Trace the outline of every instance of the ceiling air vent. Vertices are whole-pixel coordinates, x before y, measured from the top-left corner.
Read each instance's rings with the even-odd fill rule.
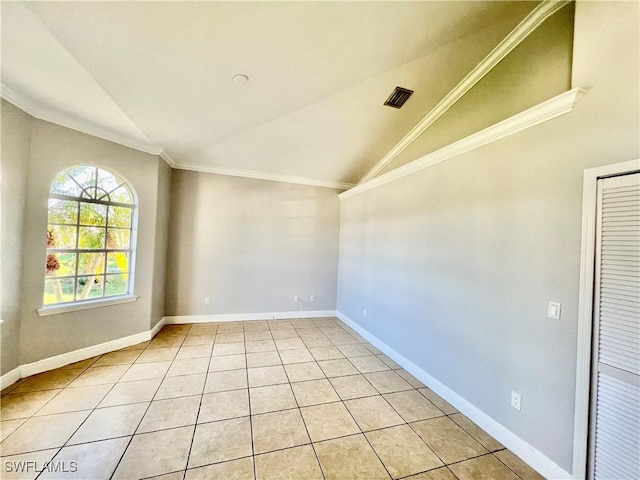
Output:
[[[383,105],[388,106],[395,108],[401,108],[408,99],[414,92],[411,90],[396,86],[395,90],[391,94]]]

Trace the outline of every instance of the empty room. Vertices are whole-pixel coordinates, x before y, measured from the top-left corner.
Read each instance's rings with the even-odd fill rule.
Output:
[[[0,479],[311,480],[637,480],[640,476],[640,11],[639,1],[7,1],[1,0]]]

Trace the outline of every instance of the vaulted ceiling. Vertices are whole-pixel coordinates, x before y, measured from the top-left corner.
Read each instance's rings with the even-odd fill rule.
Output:
[[[533,9],[537,2],[460,1],[454,2],[427,1],[419,2],[2,2],[2,96],[42,118],[151,152],[163,150],[181,168],[266,178],[297,179],[321,185],[355,183],[372,167]],[[396,85],[416,91],[400,111],[382,105]],[[240,73],[250,77],[247,83],[235,83],[231,77]]]

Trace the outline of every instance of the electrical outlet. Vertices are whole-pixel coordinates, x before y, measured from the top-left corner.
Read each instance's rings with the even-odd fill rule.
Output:
[[[300,300],[298,295],[295,295],[294,297],[294,301],[297,302],[301,301]]]
[[[310,295],[310,300],[311,302],[315,302],[315,295]]]
[[[205,297],[204,299],[204,303],[207,305],[211,304],[210,303],[210,297]]]
[[[521,410],[521,396],[518,392],[512,391],[511,396],[511,406],[517,410]]]
[[[366,318],[367,318],[367,311],[365,308],[363,311],[363,317]]]
[[[548,304],[548,317],[554,319],[559,320],[560,318],[561,308],[561,304],[557,302],[553,302],[549,301]]]

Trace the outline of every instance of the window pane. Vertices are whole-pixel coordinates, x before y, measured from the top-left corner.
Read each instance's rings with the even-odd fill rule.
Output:
[[[129,204],[133,204],[133,199],[131,194],[128,188],[124,185],[116,190],[110,194],[111,201],[113,202]]]
[[[74,276],[75,274],[76,253],[48,253],[46,259],[46,277],[55,277]]]
[[[117,188],[123,182],[119,180],[116,176],[107,171],[102,169],[98,169],[98,186],[106,192],[111,192]]]
[[[67,279],[45,279],[45,287],[44,291],[43,304],[46,305],[54,304],[64,302],[69,302],[74,300],[74,278],[69,278]]]
[[[107,296],[118,295],[122,295],[128,293],[127,283],[128,283],[128,274],[116,274],[114,275],[107,275],[106,278],[105,291],[104,295]]]
[[[73,249],[76,245],[76,238],[77,228],[71,226],[49,225],[48,229],[47,244],[47,248],[66,249]]]
[[[79,249],[100,249],[104,248],[105,242],[105,229],[97,227],[79,227]]]
[[[103,290],[104,276],[100,275],[96,276],[78,277],[77,282],[76,300],[79,301],[103,296]]]
[[[112,252],[107,254],[107,273],[124,273],[129,272],[129,254],[124,252]]]
[[[105,253],[79,253],[78,275],[87,275],[100,274],[104,273],[104,265]]]
[[[51,223],[76,224],[77,220],[77,214],[78,202],[73,201],[62,200],[51,198],[49,199],[48,222]]]
[[[130,230],[126,229],[107,229],[107,249],[129,249],[130,241]]]
[[[87,225],[106,226],[106,220],[107,206],[98,204],[80,202],[80,224]]]
[[[69,176],[73,178],[84,188],[96,185],[96,167],[88,166],[78,166],[70,169],[66,170],[66,172]]]
[[[132,209],[127,207],[123,207],[109,206],[109,217],[108,224],[109,226],[126,227],[130,227],[131,225]]]
[[[52,183],[50,192],[56,194],[72,196],[79,196],[82,190],[77,183],[72,180],[65,172],[60,172],[55,178]]]

